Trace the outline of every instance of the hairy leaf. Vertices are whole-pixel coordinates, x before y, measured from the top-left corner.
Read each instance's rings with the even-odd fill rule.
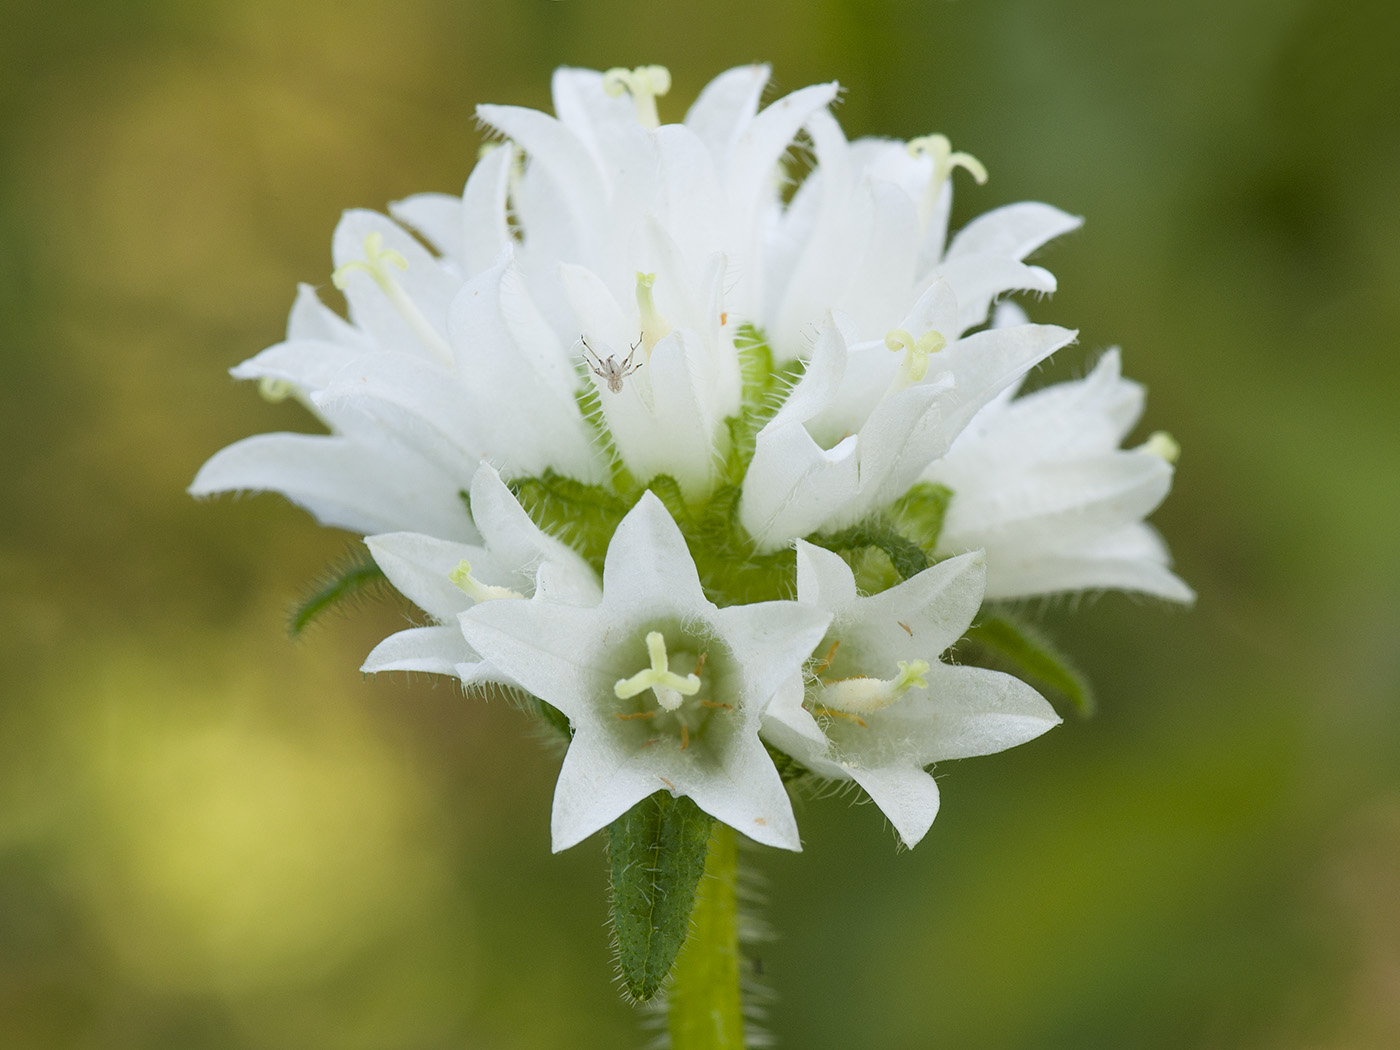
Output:
[[[329,566],[310,586],[293,608],[289,618],[288,630],[291,635],[297,637],[325,612],[347,601],[364,597],[387,584],[385,575],[367,551],[351,548],[343,558]]]
[[[619,968],[626,993],[638,1001],[647,1001],[658,993],[685,941],[710,841],[712,820],[687,797],[674,797],[662,790],[642,801],[609,826],[609,852],[611,871],[612,922]]]

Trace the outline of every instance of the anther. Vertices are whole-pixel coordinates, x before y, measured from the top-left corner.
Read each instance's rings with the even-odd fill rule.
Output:
[[[636,272],[636,299],[640,316],[641,338],[641,346],[648,359],[655,345],[671,331],[670,325],[659,312],[654,300],[652,291],[656,274]]]
[[[927,372],[929,355],[940,351],[947,345],[945,337],[937,331],[929,330],[916,339],[907,329],[892,329],[885,337],[885,345],[892,351],[905,353],[900,375],[896,381],[897,388],[903,389],[923,379]]]
[[[931,665],[925,660],[898,661],[899,674],[891,680],[863,677],[854,677],[832,682],[819,682],[815,698],[819,707],[834,715],[839,712],[851,715],[869,714],[890,706],[912,688],[927,688],[928,684],[924,677]]]
[[[1150,435],[1146,441],[1140,446],[1140,450],[1156,456],[1170,464],[1174,464],[1178,461],[1181,450],[1179,443],[1168,433],[1164,431],[1157,431]]]
[[[822,659],[813,668],[814,673],[820,675],[830,668],[834,656],[840,644],[840,640],[836,640],[832,644],[830,648]]]
[[[464,559],[449,574],[450,581],[476,602],[504,599],[523,599],[524,595],[512,589],[483,583],[474,577],[468,560]]]
[[[619,97],[624,93],[631,95],[639,122],[648,129],[659,127],[659,119],[655,99],[668,93],[671,86],[671,76],[667,67],[653,65],[637,67],[631,70],[618,66],[603,73],[602,89],[611,97]]]
[[[692,673],[683,677],[670,671],[664,637],[660,632],[652,631],[647,634],[646,641],[651,666],[615,683],[614,692],[618,699],[628,699],[641,693],[649,688],[653,690],[659,705],[668,712],[673,712],[681,706],[683,696],[695,695],[700,689],[701,681],[698,675]]]
[[[363,272],[372,279],[399,314],[405,323],[422,342],[446,364],[453,364],[452,351],[391,273],[390,267],[406,272],[409,265],[407,259],[397,250],[384,248],[382,232],[375,231],[366,235],[364,242],[365,259],[348,261],[335,269],[332,275],[332,281],[336,288],[344,291],[347,287],[351,273]]]

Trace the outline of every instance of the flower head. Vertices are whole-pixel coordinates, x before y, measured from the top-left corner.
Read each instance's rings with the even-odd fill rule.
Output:
[[[912,845],[926,832],[938,804],[929,762],[1009,747],[1055,724],[1046,703],[1014,678],[941,662],[983,599],[1110,585],[1188,598],[1144,519],[1171,485],[1166,440],[1119,448],[1141,405],[1110,353],[1088,379],[1013,398],[1026,372],[1077,337],[1073,330],[991,310],[1006,294],[1053,292],[1056,279],[1028,256],[1081,221],[1044,203],[1008,204],[948,235],[953,186],[987,182],[986,167],[940,135],[849,142],[829,110],[837,84],[811,85],[762,106],[766,66],[730,69],[707,86],[679,124],[661,122],[671,80],[663,68],[556,71],[553,116],[517,106],[481,105],[479,119],[504,140],[482,154],[461,195],[421,194],[391,206],[391,217],[350,210],[334,232],[331,277],[349,307],[341,320],[303,286],[282,341],[234,369],[272,397],[296,397],[327,432],[252,436],[214,455],[193,480],[194,494],[257,488],[282,493],[327,524],[360,532],[387,579],[422,609],[431,622],[391,635],[368,656],[365,670],[422,670],[521,687],[564,714],[574,729],[554,805],[554,847],[574,844],[658,789],[689,796],[703,809],[760,841],[797,849],[798,837],[780,776],[758,733],[814,773],[861,783]],[[811,146],[817,165],[788,195],[783,158],[798,140]]]

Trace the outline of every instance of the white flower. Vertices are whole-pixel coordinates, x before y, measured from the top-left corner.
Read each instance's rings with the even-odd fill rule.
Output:
[[[798,541],[798,600],[830,614],[833,619],[817,651],[825,653],[812,682],[795,675],[765,713],[764,736],[819,775],[856,781],[888,817],[906,845],[913,846],[925,835],[939,810],[938,788],[926,767],[940,760],[990,754],[1033,739],[1061,722],[1048,703],[1020,680],[991,670],[944,665],[938,658],[966,631],[982,600],[985,567],[981,554],[967,554],[944,561],[877,595],[858,595],[851,569],[838,554]]]
[[[505,599],[523,600],[537,593],[547,593],[555,601],[594,605],[601,595],[595,574],[576,552],[543,532],[528,517],[493,468],[483,463],[473,479],[470,494],[472,517],[483,538],[483,545],[465,544],[418,533],[402,532],[368,536],[365,542],[391,584],[437,622],[433,625],[406,629],[386,638],[367,656],[363,672],[410,671],[455,675],[473,680],[512,682],[487,666],[463,638],[457,617],[478,602]]]
[[[780,685],[798,672],[827,627],[829,615],[793,602],[777,601],[718,608],[706,598],[684,539],[659,500],[648,492],[618,525],[606,555],[601,603],[591,608],[561,603],[538,595],[532,600],[483,602],[461,614],[462,631],[469,645],[517,683],[567,716],[574,731],[556,789],[552,825],[553,849],[567,849],[660,789],[688,796],[705,811],[757,841],[794,850],[801,848],[787,793],[758,736],[761,712]]]
[[[1118,448],[1141,414],[1145,395],[1140,385],[1121,378],[1119,352],[1112,348],[1085,379],[1057,384],[1015,399],[1013,386],[985,407],[960,434],[947,454],[927,467],[923,479],[946,485],[953,493],[937,546],[940,555],[985,548],[987,562],[987,597],[1003,599],[1090,588],[1122,588],[1189,603],[1195,593],[1169,569],[1170,557],[1159,536],[1142,520],[1164,500],[1171,483],[1176,446],[1166,435],[1155,435],[1135,450]]]

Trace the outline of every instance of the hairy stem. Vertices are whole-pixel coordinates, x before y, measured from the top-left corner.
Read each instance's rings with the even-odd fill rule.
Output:
[[[677,961],[668,995],[668,1028],[673,1050],[744,1050],[736,890],[738,870],[738,851],[735,830],[716,820],[691,921],[691,933]]]

